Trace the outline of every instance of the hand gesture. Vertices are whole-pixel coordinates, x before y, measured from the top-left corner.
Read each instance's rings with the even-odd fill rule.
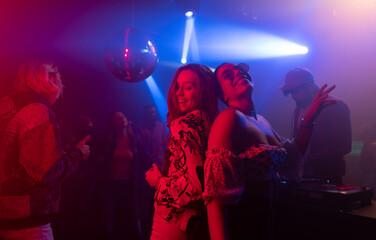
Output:
[[[335,104],[338,101],[333,99],[328,99],[328,95],[335,87],[335,85],[334,85],[327,89],[326,90],[327,84],[324,84],[319,90],[316,95],[310,106],[310,107],[304,118],[304,122],[302,124],[306,125],[304,126],[309,126],[313,124],[313,123],[316,118],[325,107]]]
[[[148,170],[145,174],[146,175],[145,179],[146,179],[150,186],[154,187],[158,186],[160,178],[164,177],[160,170],[158,166],[154,163],[153,162],[152,168]]]
[[[79,149],[79,151],[80,149],[83,155],[83,159],[86,160],[89,156],[90,152],[90,148],[88,144],[87,146],[87,143],[90,139],[90,135],[87,135],[87,136],[76,144],[75,148]]]

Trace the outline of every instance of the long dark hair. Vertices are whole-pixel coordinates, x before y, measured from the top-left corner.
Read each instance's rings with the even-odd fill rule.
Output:
[[[218,87],[213,72],[207,66],[199,64],[195,64],[191,63],[181,67],[177,70],[173,79],[171,85],[169,89],[167,101],[168,109],[167,120],[169,124],[174,120],[185,114],[179,110],[176,92],[177,80],[180,73],[185,70],[190,70],[197,74],[199,79],[201,88],[200,93],[200,103],[199,110],[208,114],[212,122],[216,116],[218,112],[218,108],[217,91]]]
[[[125,126],[127,133],[129,140],[130,138],[132,149],[132,151],[135,145],[135,138],[132,127],[131,126],[128,120],[123,113],[119,111],[114,111],[107,117],[106,126],[106,138],[107,146],[115,147],[116,137],[117,137],[114,125],[115,114],[119,113],[123,114],[123,115],[128,123],[126,127]]]

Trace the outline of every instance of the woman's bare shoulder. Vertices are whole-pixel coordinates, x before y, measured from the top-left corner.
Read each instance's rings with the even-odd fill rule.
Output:
[[[213,127],[218,126],[222,128],[223,127],[230,127],[236,124],[240,118],[240,112],[234,108],[230,107],[229,107],[224,110],[220,112],[220,113],[215,120],[213,124]]]
[[[238,110],[231,108],[227,108],[220,113],[215,120],[211,128],[209,138],[209,147],[214,148],[220,148],[231,149],[235,138],[234,137],[239,128],[239,118],[240,118]]]

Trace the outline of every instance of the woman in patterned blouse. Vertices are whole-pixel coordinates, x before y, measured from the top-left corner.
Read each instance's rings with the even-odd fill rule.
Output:
[[[173,79],[169,90],[167,103],[169,111],[168,116],[168,124],[171,134],[168,140],[168,145],[166,150],[163,174],[154,163],[152,168],[146,172],[146,181],[156,189],[154,205],[155,209],[151,239],[174,239],[198,239],[208,237],[207,221],[202,197],[204,176],[203,168],[207,146],[207,141],[211,124],[217,113],[216,83],[213,72],[206,66],[197,64],[189,64],[178,69]]]
[[[323,108],[336,102],[326,98],[334,86],[325,90],[326,85],[320,89],[302,123],[298,136],[293,141],[286,141],[277,134],[266,119],[260,115],[256,114],[252,95],[254,83],[248,72],[248,66],[244,64],[237,65],[230,63],[226,63],[219,66],[215,71],[215,75],[222,90],[219,96],[229,107],[221,112],[215,120],[211,129],[208,145],[207,158],[205,164],[205,191],[202,196],[207,204],[208,221],[212,240],[237,239],[268,239],[270,235],[270,219],[272,183],[276,179],[280,164],[284,161],[282,168],[287,162],[285,148],[290,155],[289,149],[297,149],[292,152],[304,154],[311,134],[314,120]]]

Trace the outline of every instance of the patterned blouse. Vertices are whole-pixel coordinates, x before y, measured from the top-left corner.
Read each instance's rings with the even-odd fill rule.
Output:
[[[238,202],[245,188],[245,182],[259,182],[272,180],[277,178],[277,173],[281,164],[286,157],[286,153],[285,149],[274,146],[260,144],[252,146],[246,151],[238,155],[236,155],[226,149],[211,149],[207,151],[205,166],[205,190],[203,194],[204,201],[209,201],[214,198],[219,200],[224,204],[234,204]]]
[[[166,159],[164,168],[167,172],[160,182],[156,189],[154,202],[155,210],[155,214],[159,214],[165,220],[175,225],[185,232],[190,217],[199,215],[203,209],[203,201],[201,201],[204,183],[204,178],[203,167],[205,159],[205,154],[211,122],[206,114],[198,110],[195,110],[171,122],[170,127],[171,134],[166,152]]]

